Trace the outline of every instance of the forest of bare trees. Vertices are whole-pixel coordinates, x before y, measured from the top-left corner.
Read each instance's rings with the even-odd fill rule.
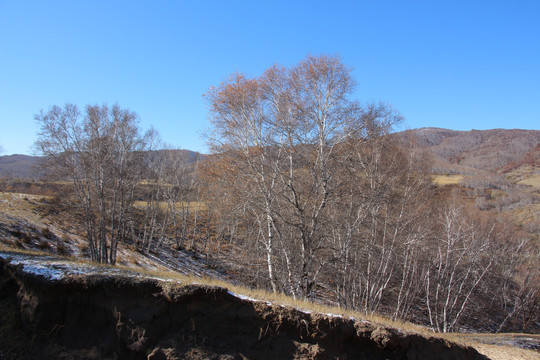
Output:
[[[539,257],[538,245],[503,218],[476,210],[464,203],[458,191],[434,187],[430,176],[431,164],[428,154],[411,151],[389,135],[403,117],[384,102],[363,104],[354,99],[355,82],[350,69],[336,56],[308,56],[299,64],[289,67],[273,66],[256,78],[236,73],[206,93],[211,126],[206,135],[213,153],[197,164],[190,161],[178,150],[163,148],[155,131],[141,132],[135,113],[117,106],[88,106],[82,112],[75,106],[54,107],[35,116],[42,129],[35,147],[48,158],[48,172],[71,181],[73,200],[85,229],[92,261],[115,264],[118,244],[127,242],[147,254],[165,247],[198,250],[210,259],[220,260],[236,269],[237,281],[304,299],[332,304],[369,314],[382,313],[397,319],[407,319],[430,325],[435,331],[446,332],[462,328],[474,317],[489,316],[490,330],[527,330],[539,325],[540,273],[536,264]]]
[[[485,292],[503,280],[504,270],[499,267],[508,252],[519,253],[516,249],[521,247],[521,262],[534,248],[533,244],[502,230],[495,220],[472,214],[455,194],[445,194],[430,184],[428,156],[410,153],[388,135],[402,117],[386,104],[361,104],[353,99],[354,84],[350,70],[337,57],[307,57],[302,63],[289,68],[274,66],[259,77],[251,78],[236,74],[208,92],[212,128],[208,135],[214,154],[200,173],[207,184],[206,193],[226,238],[231,239],[239,249],[239,260],[253,265],[260,284],[295,297],[324,300],[369,314],[384,312],[398,319],[422,316],[437,332],[453,331],[463,318],[469,316],[491,295]],[[533,276],[528,268],[529,293],[527,300],[519,301],[524,295],[511,296],[514,300],[536,308],[538,304],[538,272]],[[516,311],[522,305],[514,304],[510,307]]]

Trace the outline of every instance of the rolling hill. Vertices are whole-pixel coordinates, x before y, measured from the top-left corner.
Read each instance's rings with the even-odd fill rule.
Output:
[[[4,177],[8,176],[14,178],[23,178],[27,179],[32,178],[39,178],[42,173],[38,168],[39,161],[42,159],[41,157],[17,154],[12,155],[0,156],[0,176]]]
[[[39,167],[40,161],[43,161],[43,157],[18,154],[1,156],[0,157],[0,177],[7,177],[23,179],[39,179],[45,174]],[[205,155],[198,152],[182,149],[178,152],[190,163],[194,163],[204,157]],[[160,150],[164,152],[168,150]]]
[[[440,172],[467,174],[475,174],[493,172],[502,172],[510,168],[525,165],[538,165],[540,158],[540,130],[502,129],[459,131],[437,128],[422,128],[400,132],[394,135],[410,147],[417,150],[428,150],[433,156],[434,168]]]
[[[459,131],[437,128],[420,128],[394,134],[402,144],[416,152],[424,151],[431,154],[434,183],[443,186],[454,186],[460,189],[466,201],[481,210],[498,212],[507,215],[520,227],[540,240],[540,130],[503,129]]]

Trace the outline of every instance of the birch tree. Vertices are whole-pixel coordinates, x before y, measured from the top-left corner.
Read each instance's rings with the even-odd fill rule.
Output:
[[[137,115],[127,109],[121,109],[117,104],[110,108],[106,105],[88,105],[83,113],[74,104],[67,104],[62,108],[55,105],[46,112],[42,111],[34,117],[41,127],[34,147],[46,158],[48,171],[60,178],[66,178],[70,180],[82,211],[91,259],[98,262],[115,264],[118,242],[124,240],[128,233],[128,218],[134,195],[134,188],[141,177],[140,164],[144,163],[140,157],[149,149],[145,136],[139,131]]]
[[[431,324],[436,331],[445,332],[453,330],[458,322],[465,313],[470,302],[483,279],[492,268],[494,261],[493,253],[494,229],[492,224],[481,224],[468,217],[464,208],[453,199],[442,212],[438,221],[442,228],[439,235],[432,239],[428,255],[431,260],[430,266],[426,273],[425,288],[425,300]]]
[[[277,66],[270,68],[260,77],[249,79],[237,73],[206,95],[210,105],[211,125],[209,140],[213,150],[232,169],[221,178],[227,178],[257,226],[266,254],[268,281],[275,292],[280,288],[294,296],[311,297],[318,278],[333,258],[327,247],[330,229],[326,224],[331,204],[339,199],[334,195],[339,186],[338,174],[345,170],[343,161],[348,142],[362,142],[365,138],[381,135],[380,129],[388,130],[402,118],[387,105],[370,105],[363,107],[351,97],[356,84],[350,75],[351,69],[344,65],[338,57],[326,56],[308,56],[304,61],[289,69]],[[276,270],[278,261],[281,266]]]
[[[272,209],[276,194],[276,182],[281,160],[280,151],[274,146],[277,134],[277,125],[267,117],[267,109],[262,97],[262,87],[259,79],[249,79],[240,74],[236,74],[216,88],[212,88],[206,95],[210,105],[212,130],[209,140],[213,151],[222,153],[227,158],[228,166],[235,169],[236,179],[230,183],[241,196],[248,201],[246,206],[257,222],[266,252],[266,258],[269,282],[274,293],[278,290],[275,274],[274,254],[275,248],[275,227]]]

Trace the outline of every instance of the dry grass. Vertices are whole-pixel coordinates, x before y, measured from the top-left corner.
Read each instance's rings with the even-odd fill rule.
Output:
[[[508,180],[518,184],[526,185],[530,185],[536,188],[540,188],[540,170],[538,166],[525,165],[518,168],[514,169],[506,174]]]
[[[433,175],[433,182],[436,184],[440,186],[451,185],[456,185],[463,181],[464,177],[463,175]]]
[[[518,184],[524,185],[528,185],[533,187],[537,189],[540,189],[540,174],[532,174],[534,175],[530,175],[528,178],[518,181]]]
[[[516,190],[518,190],[520,195],[526,199],[528,195],[531,200],[514,204],[510,209],[504,210],[518,225],[533,226],[539,226],[534,224],[540,222],[540,205],[534,198],[540,196],[540,168],[537,166],[523,165],[505,174],[508,181],[518,185],[526,185],[529,187],[517,187]],[[491,195],[496,198],[502,198],[506,194],[503,192],[493,192]]]
[[[506,339],[518,336],[523,336],[540,339],[540,335],[524,334],[475,334],[454,333],[450,334],[442,334],[441,336],[449,340],[469,346],[474,347],[477,351],[493,360],[540,360],[540,353],[533,350],[528,350],[513,346],[499,345],[494,345],[485,343],[486,340]]]
[[[532,221],[536,221],[540,220],[540,204],[528,204],[527,206],[516,209],[512,212],[513,217],[520,223],[524,224],[528,223]]]
[[[8,252],[33,256],[51,256],[51,253],[46,251],[29,249],[24,249],[16,248],[5,243],[0,242],[0,251],[4,252]],[[84,262],[80,260],[75,258],[63,257],[66,261],[79,262]]]
[[[51,198],[47,196],[14,193],[0,192],[0,206],[1,210],[0,212],[8,215],[18,217],[22,217],[30,221],[30,220],[39,219],[39,216],[34,213],[36,204],[45,198]]]
[[[538,352],[531,350],[527,350],[515,347],[505,346],[490,345],[477,343],[473,343],[469,345],[474,347],[477,351],[486,356],[492,360],[540,360],[540,355]]]
[[[185,202],[176,204],[176,209],[181,211],[182,207],[182,206],[187,207],[188,211],[193,212],[197,210],[200,211],[205,211],[208,209],[206,204],[203,202],[192,201],[188,202]],[[147,205],[147,201],[135,201],[134,204],[136,207],[143,208]],[[160,209],[165,210],[167,209],[167,202],[163,201],[159,202]]]

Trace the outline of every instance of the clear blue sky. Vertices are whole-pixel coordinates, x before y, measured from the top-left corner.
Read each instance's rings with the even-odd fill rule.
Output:
[[[201,95],[236,70],[255,77],[273,64],[294,65],[308,54],[339,54],[345,63],[354,68],[354,76],[358,83],[357,96],[361,101],[385,101],[400,111],[406,118],[405,128],[434,126],[460,130],[500,128],[540,129],[540,1],[393,1],[383,0],[361,1],[135,1],[92,0],[46,1],[0,0],[0,144],[4,149],[3,154],[30,153],[37,129],[33,116],[42,109],[71,102],[83,107],[87,104],[115,103],[139,113],[143,130],[153,126],[159,131],[164,141],[174,146],[203,152],[207,151],[199,132],[207,127],[207,108]]]

